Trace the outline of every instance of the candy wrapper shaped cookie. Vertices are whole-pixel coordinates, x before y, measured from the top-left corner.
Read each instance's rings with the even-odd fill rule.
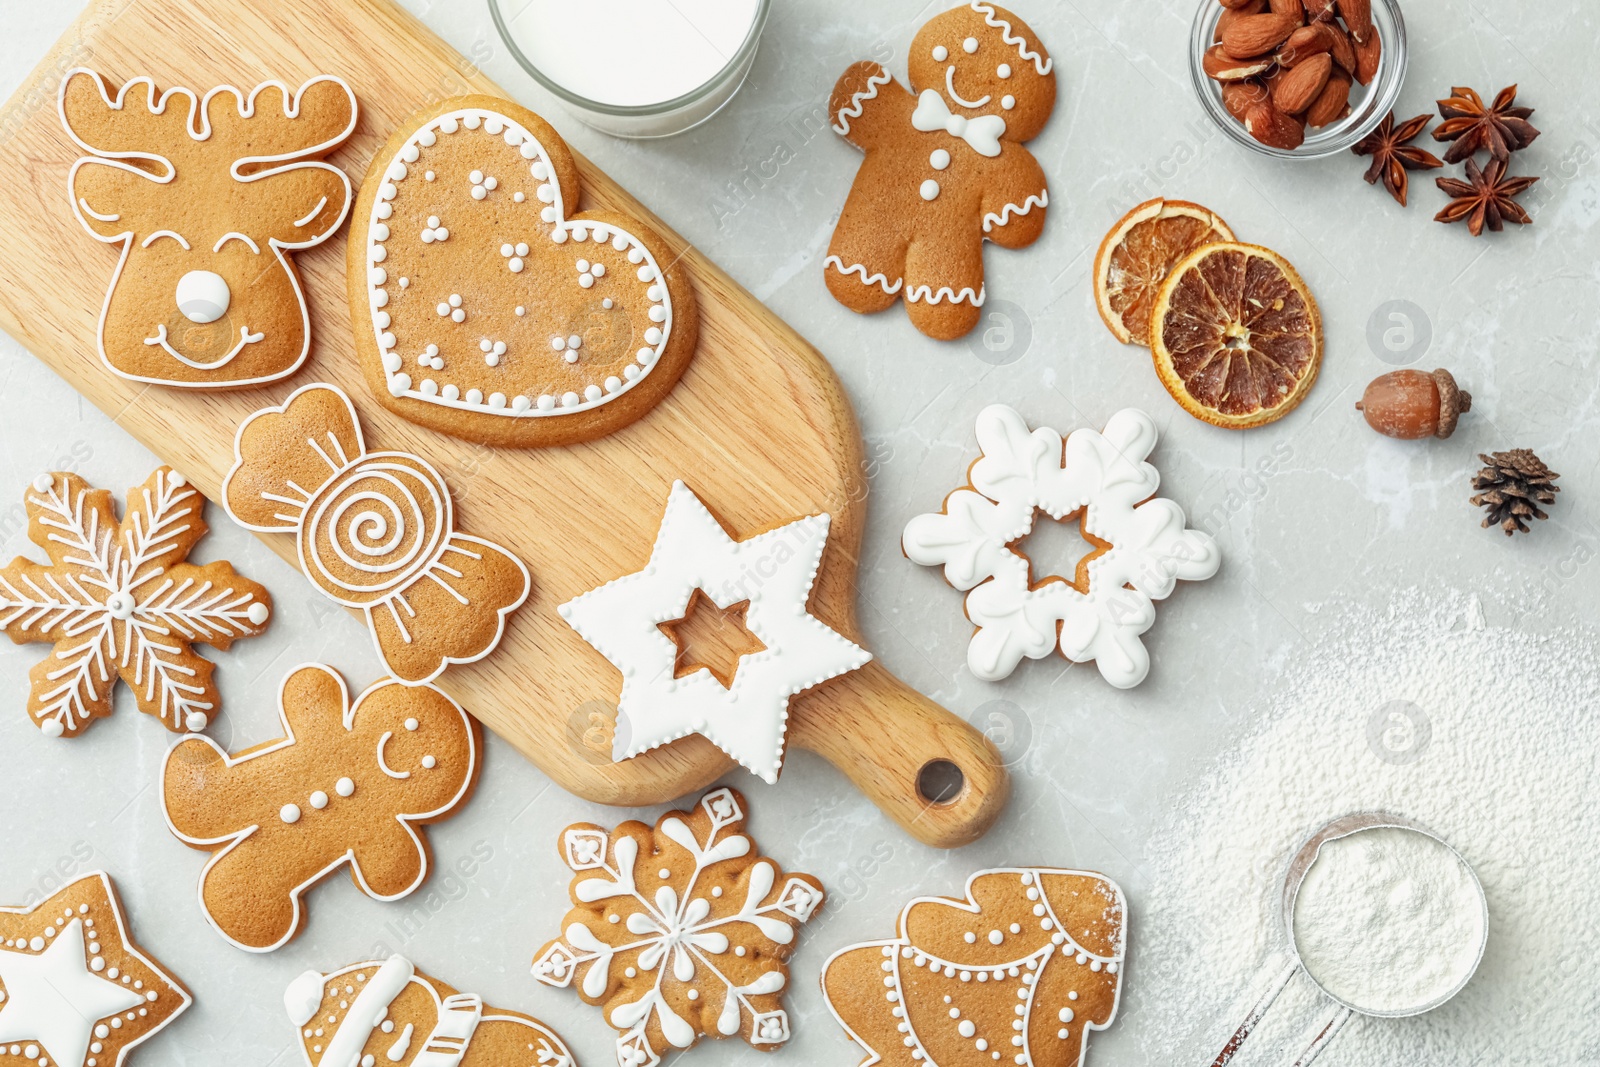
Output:
[[[862,313],[880,311],[902,298],[913,323],[923,333],[942,340],[962,337],[978,323],[985,298],[983,243],[989,240],[1011,249],[1031,245],[1042,232],[1049,194],[1042,168],[1023,144],[1039,133],[1055,107],[1056,85],[1052,61],[1028,26],[1003,8],[976,0],[927,22],[914,38],[908,61],[909,93],[877,62],[857,62],[838,80],[829,103],[835,131],[866,153],[824,259],[828,290],[847,307]]]
[[[903,908],[896,938],[851,946],[835,954],[823,965],[823,992],[836,1019],[869,1056],[863,1063],[897,1067],[1075,1066],[1083,1061],[1090,1031],[1108,1028],[1117,1010],[1124,953],[1125,901],[1119,888],[1105,877],[1089,872],[1035,868],[981,870],[968,880],[965,899],[919,898]]]
[[[735,790],[723,789],[704,795],[694,810],[668,812],[653,827],[630,821],[610,832],[584,823],[564,830],[558,847],[575,874],[570,891],[574,906],[563,919],[563,937],[547,944],[534,960],[533,973],[540,982],[562,988],[575,983],[585,1002],[602,1006],[607,1020],[619,1031],[616,1056],[621,1067],[653,1067],[673,1051],[690,1048],[703,1036],[741,1037],[756,1049],[771,1050],[790,1038],[789,1018],[781,1005],[798,926],[811,918],[825,899],[820,882],[806,874],[784,874],[744,833],[744,800]]]
[[[506,616],[525,601],[532,583],[525,566],[500,545],[456,531],[451,495],[441,474],[423,459],[404,452],[367,452],[353,405],[341,390],[318,383],[296,391],[284,404],[255,413],[239,427],[235,445],[236,459],[223,488],[224,505],[235,520],[254,530],[296,532],[302,570],[318,589],[337,603],[364,611],[381,659],[401,683],[415,686],[432,680],[451,664],[475,662],[499,644]]]
[[[356,124],[357,104],[349,86],[334,76],[316,76],[292,91],[282,82],[265,81],[248,92],[219,85],[202,96],[179,86],[159,93],[150,77],[134,78],[113,94],[98,73],[78,68],[62,80],[59,101],[61,122],[84,155],[71,168],[68,183],[73,212],[94,238],[122,248],[98,323],[100,357],[115,374],[138,381],[190,388],[243,387],[278,380],[300,368],[310,348],[310,318],[291,253],[322,243],[340,226],[351,203],[350,181],[339,169],[321,160],[346,140]]]
[[[55,647],[30,672],[28,712],[48,737],[76,737],[96,718],[110,715],[118,679],[129,687],[141,710],[175,732],[204,730],[220,709],[221,698],[213,679],[214,665],[194,650],[198,642],[227,650],[235,640],[262,634],[271,616],[271,598],[260,585],[236,573],[228,562],[192,563],[188,557],[208,531],[202,495],[178,472],[162,466],[129,492],[125,516],[118,522],[110,491],[95,489],[74,473],[40,474],[25,495],[29,537],[49,558],[45,565],[21,556],[0,570],[0,631],[17,643],[51,643]]]
[[[162,769],[162,808],[170,830],[189,846],[214,853],[201,876],[199,894],[204,915],[227,940],[248,951],[272,951],[293,938],[301,926],[303,892],[348,862],[354,884],[373,899],[392,900],[407,896],[427,879],[430,853],[422,827],[452,816],[469,798],[478,771],[478,726],[458,705],[432,686],[406,687],[387,680],[367,689],[352,705],[342,677],[325,666],[297,668],[284,679],[279,698],[284,737],[231,755],[208,738],[189,738],[169,750]]]
[[[498,1067],[573,1067],[575,1061],[560,1037],[540,1021],[517,1012],[486,1006],[478,995],[458,992],[439,980],[417,971],[409,960],[395,954],[386,961],[359,963],[325,975],[313,970],[303,973],[288,986],[283,1001],[290,1020],[299,1030],[303,1058],[308,1067]]]

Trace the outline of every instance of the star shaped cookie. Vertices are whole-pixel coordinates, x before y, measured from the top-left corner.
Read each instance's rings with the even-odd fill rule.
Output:
[[[682,481],[674,483],[648,565],[642,571],[621,577],[561,605],[559,614],[624,675],[612,759],[621,761],[693,733],[703,735],[761,779],[774,784],[782,767],[790,697],[869,662],[870,654],[811,615],[807,606],[826,543],[830,521],[827,513],[802,518],[744,541],[735,541]],[[761,648],[740,655],[727,681],[705,666],[676,678],[681,649],[673,638],[697,591],[723,613],[743,603],[743,625]]]
[[[37,1067],[117,1067],[129,1050],[166,1026],[192,1003],[188,991],[131,941],[110,877],[98,872],[80,878],[41,903],[28,908],[0,908],[0,1053],[20,1055]]]

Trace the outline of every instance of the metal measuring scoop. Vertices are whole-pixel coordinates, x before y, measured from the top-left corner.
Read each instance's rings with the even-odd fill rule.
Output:
[[[1293,1067],[1307,1067],[1324,1050],[1354,1013],[1383,1018],[1411,1017],[1433,1010],[1454,997],[1474,975],[1487,944],[1488,914],[1486,897],[1475,871],[1448,842],[1430,829],[1413,820],[1384,812],[1357,812],[1334,819],[1311,835],[1289,861],[1280,904],[1292,960],[1274,977],[1265,995],[1254,1005],[1211,1066],[1226,1067],[1296,972],[1304,970],[1316,988],[1337,1005],[1295,1062]],[[1328,842],[1378,828],[1394,828],[1417,832],[1435,841],[1454,854],[1471,877],[1481,910],[1480,937],[1472,963],[1455,986],[1429,1002],[1387,1010],[1355,1006],[1330,993],[1303,964],[1294,924],[1295,906],[1300,888],[1323,847]]]

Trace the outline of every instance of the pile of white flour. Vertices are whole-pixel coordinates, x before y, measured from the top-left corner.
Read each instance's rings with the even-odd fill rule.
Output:
[[[1487,894],[1490,939],[1481,967],[1462,992],[1439,1010],[1403,1021],[1354,1017],[1317,1061],[1319,1066],[1394,1064],[1422,1067],[1499,1062],[1600,1064],[1600,760],[1600,641],[1590,632],[1563,629],[1544,635],[1488,626],[1476,597],[1399,593],[1388,612],[1325,610],[1310,659],[1289,670],[1254,732],[1182,798],[1151,844],[1151,882],[1130,937],[1130,983],[1123,1025],[1136,1026],[1146,1063],[1208,1065],[1286,958],[1278,899],[1287,860],[1304,838],[1334,816],[1373,808],[1407,815],[1440,833],[1475,868]],[[1326,1016],[1328,1003],[1298,974],[1233,1062],[1236,1067],[1291,1063]]]

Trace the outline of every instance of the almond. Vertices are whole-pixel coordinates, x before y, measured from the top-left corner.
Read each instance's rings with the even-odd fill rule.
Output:
[[[1299,23],[1303,23],[1305,19],[1305,10],[1303,0],[1270,0],[1270,8],[1273,13],[1283,15],[1292,15]]]
[[[1371,0],[1337,0],[1337,7],[1352,38],[1359,44],[1365,42],[1373,30],[1373,22],[1371,12]]]
[[[1352,78],[1341,69],[1334,68],[1331,72],[1322,91],[1306,112],[1304,116],[1307,126],[1322,127],[1339,120],[1349,113],[1348,99],[1352,86]]]
[[[1232,23],[1242,17],[1262,13],[1268,10],[1268,0],[1249,0],[1244,6],[1237,8],[1228,8],[1224,10],[1218,20],[1213,37],[1213,42],[1220,42],[1224,33]]]
[[[1381,63],[1382,49],[1381,39],[1377,28],[1373,26],[1368,34],[1366,43],[1355,45],[1356,63],[1355,77],[1363,85],[1369,85],[1377,75]]]
[[[1334,62],[1351,75],[1357,74],[1357,56],[1353,45],[1347,33],[1334,23],[1321,23],[1320,30],[1328,39],[1330,46],[1329,50]]]
[[[1237,81],[1264,73],[1273,65],[1270,55],[1256,59],[1234,59],[1226,53],[1221,45],[1217,45],[1207,50],[1203,58],[1202,66],[1207,75],[1217,81],[1226,82]]]
[[[1332,37],[1324,32],[1322,24],[1313,24],[1296,29],[1287,40],[1275,57],[1279,64],[1286,67],[1292,67],[1312,56],[1328,52],[1332,46]]]
[[[1251,0],[1220,0],[1221,5],[1225,8],[1230,10],[1237,9],[1247,6]]]
[[[1335,0],[1304,0],[1308,19],[1325,22],[1332,20],[1335,16]]]
[[[1227,111],[1236,119],[1243,122],[1250,107],[1256,103],[1268,99],[1268,90],[1256,80],[1245,80],[1224,83],[1222,87],[1222,101]]]
[[[1292,115],[1300,113],[1310,107],[1319,97],[1329,78],[1334,63],[1329,55],[1321,54],[1309,59],[1288,71],[1273,89],[1273,101],[1279,109]]]
[[[1294,16],[1272,13],[1265,13],[1243,17],[1232,23],[1223,35],[1222,46],[1229,56],[1240,59],[1253,58],[1271,52],[1286,40],[1301,23]]]
[[[1269,98],[1252,104],[1247,111],[1244,123],[1246,130],[1260,142],[1270,147],[1291,151],[1299,147],[1304,141],[1304,125],[1299,119],[1280,110]]]

